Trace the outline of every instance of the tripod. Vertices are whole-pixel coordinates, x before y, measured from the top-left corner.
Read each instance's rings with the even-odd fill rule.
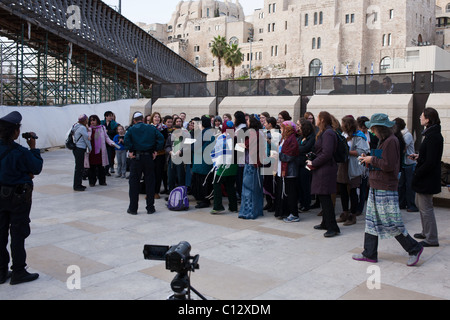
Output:
[[[167,300],[191,300],[191,290],[196,294],[203,300],[207,300],[203,295],[190,285],[190,276],[187,270],[183,272],[179,272],[171,282],[171,287],[174,292],[174,294],[170,296]]]
[[[167,300],[191,300],[191,290],[199,296],[203,300],[208,300],[204,296],[191,286],[190,281],[190,272],[195,270],[199,268],[198,262],[199,258],[199,254],[194,257],[190,257],[193,261],[185,270],[178,272],[174,278],[171,283],[171,287],[174,292],[174,294],[170,296]]]

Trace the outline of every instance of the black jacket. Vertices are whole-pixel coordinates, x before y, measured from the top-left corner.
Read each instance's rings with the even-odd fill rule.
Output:
[[[441,133],[441,125],[433,125],[425,130],[422,134],[425,137],[420,148],[418,159],[412,182],[412,187],[415,192],[425,194],[437,194],[441,192],[441,161],[443,153],[443,137]]]
[[[299,165],[300,167],[304,167],[306,165],[307,157],[306,155],[314,150],[315,141],[315,137],[316,138],[314,133],[311,133],[306,139],[303,143],[303,137],[299,136],[297,140],[299,145]]]

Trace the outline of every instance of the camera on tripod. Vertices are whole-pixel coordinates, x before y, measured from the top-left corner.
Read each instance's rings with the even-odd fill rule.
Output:
[[[190,290],[194,291],[199,296],[204,300],[207,300],[203,296],[190,285],[190,279],[189,272],[199,269],[199,255],[190,256],[191,246],[188,242],[184,241],[175,246],[149,245],[144,245],[143,255],[146,260],[156,260],[165,261],[166,269],[177,273],[177,274],[171,283],[171,287],[175,294],[168,298],[171,300],[191,300],[190,295]]]

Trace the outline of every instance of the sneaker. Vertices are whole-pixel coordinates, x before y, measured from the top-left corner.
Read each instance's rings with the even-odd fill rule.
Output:
[[[288,217],[283,219],[284,222],[288,223],[299,222],[300,220],[301,219],[297,216],[293,216],[295,215],[290,214]]]
[[[220,210],[215,210],[213,209],[210,213],[214,215],[216,214],[220,214],[224,212],[225,210],[224,209]]]
[[[366,257],[362,254],[357,254],[352,256],[352,259],[358,261],[364,261],[372,263],[376,263],[379,261],[371,259],[370,259]]]
[[[417,264],[424,249],[423,246],[420,251],[415,255],[410,255],[409,260],[408,258],[407,266],[415,266]]]

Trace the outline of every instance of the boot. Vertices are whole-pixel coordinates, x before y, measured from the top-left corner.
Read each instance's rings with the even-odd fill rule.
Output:
[[[270,196],[266,196],[266,200],[267,204],[264,206],[263,210],[268,210],[273,207],[273,201],[271,197]]]
[[[344,211],[336,221],[339,223],[346,222],[350,215],[351,214],[347,211]]]
[[[1,270],[0,273],[0,284],[2,284],[6,282],[11,276],[12,272],[7,270],[6,268],[5,270]]]
[[[342,225],[347,226],[348,226],[356,224],[357,221],[356,214],[350,214],[346,222]]]
[[[10,285],[14,285],[18,284],[32,281],[36,280],[39,276],[39,274],[35,273],[32,274],[27,271],[24,269],[25,270],[17,271],[13,271],[11,276]]]

